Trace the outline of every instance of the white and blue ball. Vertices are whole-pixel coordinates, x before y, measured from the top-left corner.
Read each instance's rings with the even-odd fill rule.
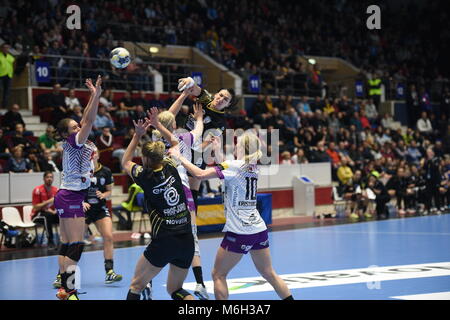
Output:
[[[116,68],[122,69],[127,67],[131,61],[131,57],[130,54],[127,49],[120,47],[116,47],[118,48],[113,49],[110,54],[110,61],[112,65]]]

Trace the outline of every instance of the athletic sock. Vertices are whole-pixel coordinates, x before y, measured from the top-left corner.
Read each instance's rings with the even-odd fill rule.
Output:
[[[294,300],[293,296],[291,295],[287,297],[282,300]]]
[[[67,293],[69,291],[67,287],[67,282],[68,274],[66,272],[62,272],[64,273],[61,273],[61,284],[62,288],[64,288]]]
[[[200,266],[196,266],[198,267],[193,267],[192,269],[197,283],[203,285],[205,287],[203,280],[202,271],[202,267]]]
[[[105,259],[104,264],[106,273],[107,273],[111,270],[113,269],[113,264],[114,264],[112,259]]]
[[[127,296],[126,300],[140,300],[140,294],[136,294],[131,292],[131,290],[129,290]]]

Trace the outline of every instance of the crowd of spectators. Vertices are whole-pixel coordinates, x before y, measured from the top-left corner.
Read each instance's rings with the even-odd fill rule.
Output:
[[[25,62],[34,62],[47,53],[57,57],[48,59],[57,70],[52,79],[59,80],[46,103],[52,112],[52,125],[65,116],[80,121],[83,107],[73,91],[67,96],[60,92],[60,86],[76,87],[82,84],[67,82],[72,63],[81,63],[88,73],[79,75],[80,80],[102,73],[109,89],[132,89],[140,92],[137,97],[128,92],[121,100],[115,100],[111,90],[104,90],[92,138],[98,144],[100,153],[121,156],[121,149],[114,146],[125,145],[132,135],[131,120],[141,117],[151,105],[166,109],[175,98],[173,94],[164,102],[157,96],[150,102],[143,94],[151,88],[151,80],[139,61],[134,61],[127,72],[119,72],[106,63],[94,59],[107,57],[114,40],[124,40],[193,45],[246,78],[254,73],[260,75],[265,93],[276,93],[280,96],[273,101],[269,94],[259,95],[250,111],[228,117],[229,127],[246,129],[256,126],[267,130],[279,129],[281,164],[331,161],[334,180],[339,183],[342,195],[351,194],[353,215],[368,207],[369,194],[362,199],[357,187],[371,186],[384,202],[376,205],[379,215],[386,215],[385,200],[397,197],[400,209],[440,210],[449,201],[448,182],[450,138],[449,124],[450,92],[446,85],[445,49],[449,35],[445,15],[440,9],[444,1],[436,1],[418,10],[419,3],[394,4],[403,8],[391,11],[393,4],[382,2],[383,25],[381,30],[369,32],[365,26],[367,1],[304,1],[299,5],[290,1],[257,0],[199,1],[80,1],[83,25],[81,30],[65,29],[65,9],[72,1],[42,1],[7,1],[0,11],[0,37],[10,43],[15,50],[22,53],[17,64],[18,72]],[[319,66],[306,66],[297,58],[304,55],[319,55],[340,57],[371,73],[381,73],[384,79],[394,79],[409,84],[406,99],[410,117],[408,130],[402,133],[389,114],[381,114],[372,100],[316,95],[312,102],[306,96],[311,88],[321,90],[323,82]],[[60,171],[61,146],[54,140],[52,126],[42,137],[34,137],[26,129],[15,105],[3,116],[0,134],[0,164],[4,172]],[[294,104],[290,89],[292,84],[305,95],[300,102]],[[183,107],[177,118],[177,125],[182,126],[189,113],[189,106]],[[153,68],[171,68],[174,79],[187,72],[178,66],[159,66]],[[441,100],[440,114],[433,109],[431,100]],[[67,61],[56,56],[68,55],[81,58]],[[441,36],[438,42],[428,35],[435,31]],[[419,24],[415,22],[428,20],[432,16],[433,22]]]
[[[332,178],[338,185],[338,192],[349,200],[348,212],[354,218],[359,218],[365,213],[367,217],[371,216],[368,196],[361,189],[370,185],[383,194],[376,198],[374,209],[378,217],[387,216],[387,203],[393,198],[397,199],[397,205],[400,213],[414,213],[418,211],[425,213],[446,211],[450,201],[449,185],[450,179],[450,109],[441,109],[440,115],[421,108],[421,116],[414,125],[404,130],[394,122],[390,114],[380,114],[371,100],[357,99],[350,99],[345,96],[333,99],[322,99],[318,97],[311,101],[305,96],[296,104],[292,103],[292,97],[284,96],[273,102],[270,96],[259,95],[244,117],[245,121],[234,121],[233,128],[238,123],[244,123],[244,130],[255,126],[270,131],[278,128],[280,137],[277,147],[280,152],[280,164],[331,162]],[[269,145],[269,153],[274,146]]]
[[[0,11],[0,37],[12,44],[13,48],[37,60],[41,54],[70,55],[82,58],[81,63],[95,74],[100,73],[114,81],[117,88],[133,82],[133,90],[147,90],[151,86],[150,79],[140,72],[144,66],[138,62],[131,66],[128,73],[118,72],[106,64],[99,63],[89,58],[107,58],[114,40],[140,41],[167,44],[191,45],[196,47],[231,69],[239,72],[246,81],[248,75],[259,74],[267,93],[279,93],[278,89],[315,90],[323,85],[320,67],[301,64],[298,56],[311,55],[339,57],[352,63],[366,72],[381,74],[389,93],[391,80],[412,83],[428,92],[433,100],[441,92],[448,76],[447,52],[450,34],[446,25],[445,1],[432,1],[434,3],[381,1],[382,30],[368,30],[366,25],[368,1],[318,1],[310,0],[301,2],[289,1],[259,0],[255,1],[241,0],[220,1],[214,0],[136,1],[80,1],[82,28],[78,30],[70,30],[64,26],[67,18],[65,10],[72,2],[66,1],[44,0],[40,1],[7,1]],[[80,64],[79,60],[67,61],[56,58],[52,61],[58,68],[57,82],[64,82],[72,64]],[[166,67],[176,73],[177,66]],[[440,37],[429,37],[436,33]]]

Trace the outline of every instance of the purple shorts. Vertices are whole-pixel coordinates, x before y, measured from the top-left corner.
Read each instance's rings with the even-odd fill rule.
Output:
[[[238,234],[230,232],[226,232],[221,244],[222,248],[228,251],[241,254],[247,254],[251,250],[257,250],[264,249],[269,247],[268,233],[267,229],[263,231],[255,234],[246,235]]]
[[[66,218],[85,217],[83,210],[82,203],[86,196],[86,191],[84,190],[79,191],[75,191],[60,189],[55,196],[54,202],[54,206],[60,218]]]
[[[194,212],[196,211],[196,208],[195,203],[193,198],[192,193],[190,189],[184,186],[183,187],[184,191],[187,203],[187,204],[189,211]]]

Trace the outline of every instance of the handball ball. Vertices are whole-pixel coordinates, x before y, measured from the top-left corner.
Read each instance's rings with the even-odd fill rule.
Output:
[[[131,61],[131,58],[129,53],[127,49],[120,47],[116,47],[118,48],[113,49],[110,54],[110,61],[113,66],[117,68],[122,69],[127,67]]]

